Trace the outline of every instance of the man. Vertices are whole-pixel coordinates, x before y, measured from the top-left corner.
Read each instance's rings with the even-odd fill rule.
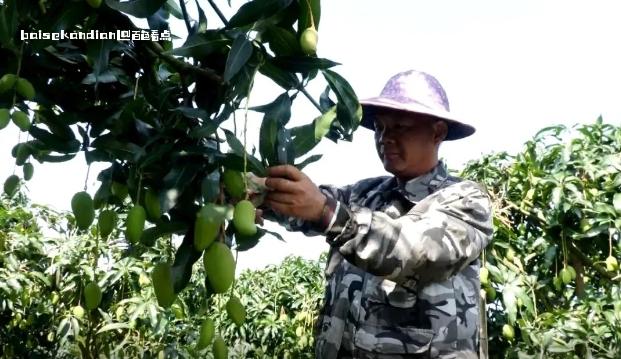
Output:
[[[377,152],[386,170],[395,176],[365,179],[343,188],[324,186],[317,187],[306,175],[292,166],[271,167],[265,184],[270,189],[264,203],[267,218],[276,214],[287,217],[285,225],[289,230],[299,230],[308,235],[324,234],[330,248],[325,274],[327,281],[325,298],[316,326],[316,357],[321,359],[344,358],[476,358],[478,349],[479,255],[491,239],[492,231],[491,205],[485,190],[476,183],[449,176],[446,167],[438,158],[438,150],[442,140],[454,140],[471,135],[475,128],[452,118],[444,90],[435,78],[423,72],[409,71],[392,76],[379,97],[361,101],[363,108],[362,126],[374,130]]]

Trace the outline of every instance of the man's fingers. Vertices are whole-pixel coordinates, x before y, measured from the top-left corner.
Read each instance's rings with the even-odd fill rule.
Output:
[[[268,177],[278,177],[287,178],[296,181],[300,180],[304,178],[304,174],[294,166],[290,165],[280,165],[268,168]]]
[[[256,209],[255,216],[255,223],[261,225],[265,224],[264,223],[263,216],[262,218],[263,212],[264,211],[260,209]]]
[[[289,180],[284,178],[272,177],[268,177],[265,182],[266,186],[270,189],[274,191],[283,192],[295,192],[296,188],[295,183]]]

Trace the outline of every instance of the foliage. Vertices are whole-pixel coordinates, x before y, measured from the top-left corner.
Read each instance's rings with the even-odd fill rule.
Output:
[[[240,297],[248,313],[247,321],[239,329],[230,322],[223,307],[230,294],[208,296],[201,281],[203,268],[198,266],[190,284],[196,290],[183,292],[169,309],[158,307],[148,275],[159,258],[158,252],[166,247],[169,237],[155,244],[154,248],[144,253],[133,253],[119,238],[120,231],[116,230],[109,246],[98,248],[98,266],[93,268],[93,250],[97,247],[96,236],[76,234],[71,228],[72,216],[51,211],[44,207],[30,205],[22,197],[21,201],[2,199],[0,210],[2,245],[0,249],[0,338],[0,358],[90,358],[102,353],[108,357],[171,357],[194,358],[210,352],[210,347],[201,351],[196,349],[198,330],[204,318],[210,317],[215,320],[217,330],[231,347],[230,354],[235,358],[268,357],[312,357],[312,327],[323,292],[322,263],[288,257],[280,266],[272,266],[260,271],[244,271],[237,279],[235,294]],[[94,276],[105,293],[100,307],[90,312],[84,308],[83,288]]]
[[[572,129],[556,126],[543,129],[527,142],[523,151],[514,156],[503,153],[494,154],[470,163],[463,172],[463,176],[485,183],[495,203],[494,240],[485,253],[485,266],[490,274],[490,282],[485,288],[500,294],[494,300],[488,293],[488,326],[490,333],[490,357],[551,358],[618,358],[621,354],[621,303],[618,268],[606,268],[605,261],[608,256],[620,258],[621,205],[621,128],[604,123],[600,117],[594,124],[577,126]],[[499,333],[506,323],[518,328],[515,341],[508,341]]]
[[[123,219],[126,212],[134,213],[127,222],[130,249],[126,254],[148,253],[159,238],[175,234],[184,236],[171,261],[174,290],[178,295],[190,282],[193,266],[203,253],[193,247],[194,229],[198,211],[205,204],[216,204],[228,210],[238,200],[224,191],[220,178],[225,169],[262,175],[268,165],[293,164],[301,168],[319,159],[318,154],[301,160],[325,136],[334,141],[351,140],[361,118],[361,107],[349,83],[332,69],[337,63],[300,49],[299,36],[307,28],[319,28],[320,0],[254,0],[243,4],[230,19],[226,19],[214,1],[208,1],[209,8],[219,15],[224,27],[208,26],[204,9],[196,1],[197,21],[189,17],[185,1],[162,0],[146,1],[75,1],[2,0],[0,7],[0,107],[26,135],[12,150],[18,166],[30,166],[35,162],[63,162],[83,154],[88,165],[100,161],[110,165],[96,176],[101,183],[93,198],[95,208],[113,210]],[[148,20],[149,31],[170,32],[169,19],[183,19],[189,34],[180,47],[174,47],[171,40],[145,41],[96,40],[79,38],[20,40],[21,33],[75,33],[140,31],[129,16]],[[249,100],[256,76],[266,76],[283,92],[271,103],[250,109],[262,114],[258,153],[247,146]],[[317,108],[319,115],[307,125],[288,127],[292,104],[301,93]],[[233,226],[225,226],[232,218],[227,216],[217,239],[230,245],[243,245]],[[317,101],[305,88],[321,74],[328,85]],[[261,229],[255,237],[245,239],[244,249],[249,249],[267,232]],[[142,232],[144,212],[145,207],[150,225]],[[86,197],[78,207],[89,209],[90,201]],[[244,116],[243,126],[237,126],[237,115]],[[244,180],[244,190],[251,190],[251,184]],[[170,257],[160,252],[161,261]]]

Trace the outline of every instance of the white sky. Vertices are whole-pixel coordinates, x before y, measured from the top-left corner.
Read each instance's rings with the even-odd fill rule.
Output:
[[[621,124],[621,67],[619,5],[614,1],[495,1],[331,0],[323,0],[319,33],[318,55],[342,63],[334,69],[349,80],[361,99],[378,95],[387,79],[394,74],[411,68],[426,71],[436,76],[446,89],[452,110],[478,129],[474,136],[443,145],[441,154],[452,168],[459,168],[464,162],[489,152],[506,150],[513,153],[539,129],[552,124],[590,123],[601,114],[607,123]],[[371,132],[360,128],[352,143],[324,141],[312,152],[324,154],[323,160],[307,167],[306,173],[317,183],[344,185],[366,177],[385,174],[374,149]],[[61,164],[35,164],[35,176],[28,184],[30,198],[35,202],[69,210],[71,196],[83,187],[86,170],[83,155],[74,160]],[[315,259],[328,248],[322,237],[311,237],[285,232],[286,244],[266,236],[254,250],[240,254],[238,268],[259,268],[271,263],[279,263],[288,253]],[[9,152],[18,139],[18,131],[13,124],[0,132],[0,179],[13,173],[14,161]],[[268,103],[282,92],[269,81],[258,79],[251,100],[251,105]],[[292,125],[310,122],[318,113],[303,96],[299,96],[294,105]],[[259,117],[250,115],[249,138],[256,143]],[[97,188],[96,175],[103,166],[91,168],[88,191],[93,195]],[[322,80],[314,80],[308,90],[317,97],[326,85]],[[209,7],[204,7],[211,28],[222,26]],[[223,0],[217,2],[228,17],[234,13]],[[185,38],[185,27],[181,24],[172,28],[174,33]],[[188,1],[188,8],[195,14],[194,1]],[[243,2],[233,0],[233,6],[238,8]],[[266,228],[274,230],[278,227],[270,223]]]

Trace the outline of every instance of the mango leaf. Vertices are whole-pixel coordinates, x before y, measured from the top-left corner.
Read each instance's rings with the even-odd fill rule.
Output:
[[[179,56],[201,58],[208,56],[218,51],[229,44],[231,40],[219,37],[214,37],[211,33],[207,32],[206,33],[196,34],[189,36],[185,43],[180,47],[174,49],[165,53]]]
[[[328,70],[324,70],[323,74],[330,87],[336,95],[338,100],[337,109],[337,119],[346,132],[350,132],[356,129],[359,124],[362,117],[362,110],[355,93],[353,89],[347,81],[341,76],[335,72]]]
[[[502,299],[509,322],[512,326],[515,323],[517,315],[517,300],[516,296],[518,288],[512,283],[506,285],[503,289],[502,294]]]
[[[96,335],[107,331],[123,329],[130,329],[131,327],[129,324],[125,323],[112,323],[104,326],[95,333]]]
[[[295,165],[299,170],[301,170],[305,168],[308,165],[317,161],[321,159],[323,155],[317,154],[319,155],[314,155],[309,157],[300,163]]]
[[[178,1],[172,0],[167,0],[165,4],[164,5],[164,9],[165,9],[172,15],[178,19],[183,20],[183,16],[182,11],[177,2]]]
[[[201,191],[203,198],[204,202],[213,202],[217,199],[220,192],[220,175],[219,171],[213,171],[204,178],[201,183]]]
[[[156,225],[158,226],[151,227],[144,230],[141,236],[140,241],[143,245],[150,247],[154,245],[157,239],[167,235],[178,233],[182,231],[187,230],[188,224],[184,222],[174,221],[176,222],[161,222]]]
[[[341,64],[328,59],[306,56],[276,56],[273,61],[274,65],[284,70],[293,72],[306,73],[315,70],[321,70],[330,68]]]
[[[621,215],[621,193],[616,193],[613,198],[613,206],[617,214]]]
[[[266,105],[253,108],[252,109],[256,111],[265,113],[260,130],[260,138],[259,149],[262,159],[269,163],[275,163],[276,159],[276,148],[278,131],[286,125],[290,119],[291,115],[291,107],[292,103],[290,98],[287,93],[283,93],[271,103]]]
[[[262,228],[257,228],[257,232],[251,236],[244,236],[239,234],[235,232],[234,235],[236,245],[235,249],[238,251],[246,251],[254,247],[258,244],[260,239],[266,234],[266,230]]]
[[[17,24],[18,16],[17,11],[16,0],[11,1],[5,1],[4,5],[0,10],[0,43],[4,45],[8,48],[13,47],[13,36],[17,29]]]
[[[277,164],[293,164],[296,157],[294,144],[291,138],[291,131],[283,127],[278,130],[277,135],[276,150]]]
[[[292,140],[294,147],[295,152],[299,158],[304,155],[315,147],[319,143],[315,138],[315,122],[309,124],[292,128],[291,131]]]
[[[284,89],[287,90],[293,89],[298,87],[298,80],[295,75],[283,70],[272,63],[271,60],[268,60],[259,67],[259,72],[273,80],[273,81]]]
[[[145,18],[153,14],[165,4],[166,0],[135,0],[131,1],[121,2],[117,0],[105,0],[105,3],[111,8],[118,11],[140,18]]]
[[[243,156],[246,151],[243,144],[240,141],[230,130],[224,129],[222,130],[225,132],[226,140],[229,146],[233,152],[234,153],[240,156]]]
[[[252,0],[241,6],[237,12],[229,21],[228,28],[243,27],[251,24],[261,19],[274,15],[278,12],[288,7],[292,0]]]
[[[199,18],[198,29],[197,27],[196,33],[202,33],[206,31],[207,29],[207,19],[204,12],[200,6],[198,0],[195,0],[196,5],[197,7]]]
[[[172,268],[172,277],[175,293],[178,293],[186,287],[191,278],[193,265],[201,256],[202,252],[197,251],[194,247],[194,237],[193,230],[189,230],[185,235],[183,240],[176,252]]]
[[[238,155],[234,153],[228,153],[219,158],[219,163],[226,168],[229,168],[240,172],[244,171],[244,161],[243,156]],[[247,153],[247,170],[255,174],[260,177],[265,177],[267,173],[266,169],[261,162],[253,156]]]
[[[251,57],[253,50],[253,44],[247,39],[245,34],[239,34],[234,40],[230,51],[228,55],[224,72],[223,78],[225,82],[229,82],[241,69]]]
[[[300,53],[300,46],[296,36],[293,30],[289,30],[278,26],[269,26],[264,33],[263,39],[268,42],[270,48],[275,55],[280,56],[288,56]]]
[[[298,22],[298,34],[300,34],[307,28],[311,26],[311,10],[312,12],[312,19],[315,27],[318,31],[319,27],[321,13],[321,9],[320,0],[300,0],[300,8]]]
[[[315,127],[314,135],[315,141],[318,142],[328,133],[333,122],[337,116],[337,107],[335,106],[331,108],[331,109],[315,119],[314,122],[314,129]]]

